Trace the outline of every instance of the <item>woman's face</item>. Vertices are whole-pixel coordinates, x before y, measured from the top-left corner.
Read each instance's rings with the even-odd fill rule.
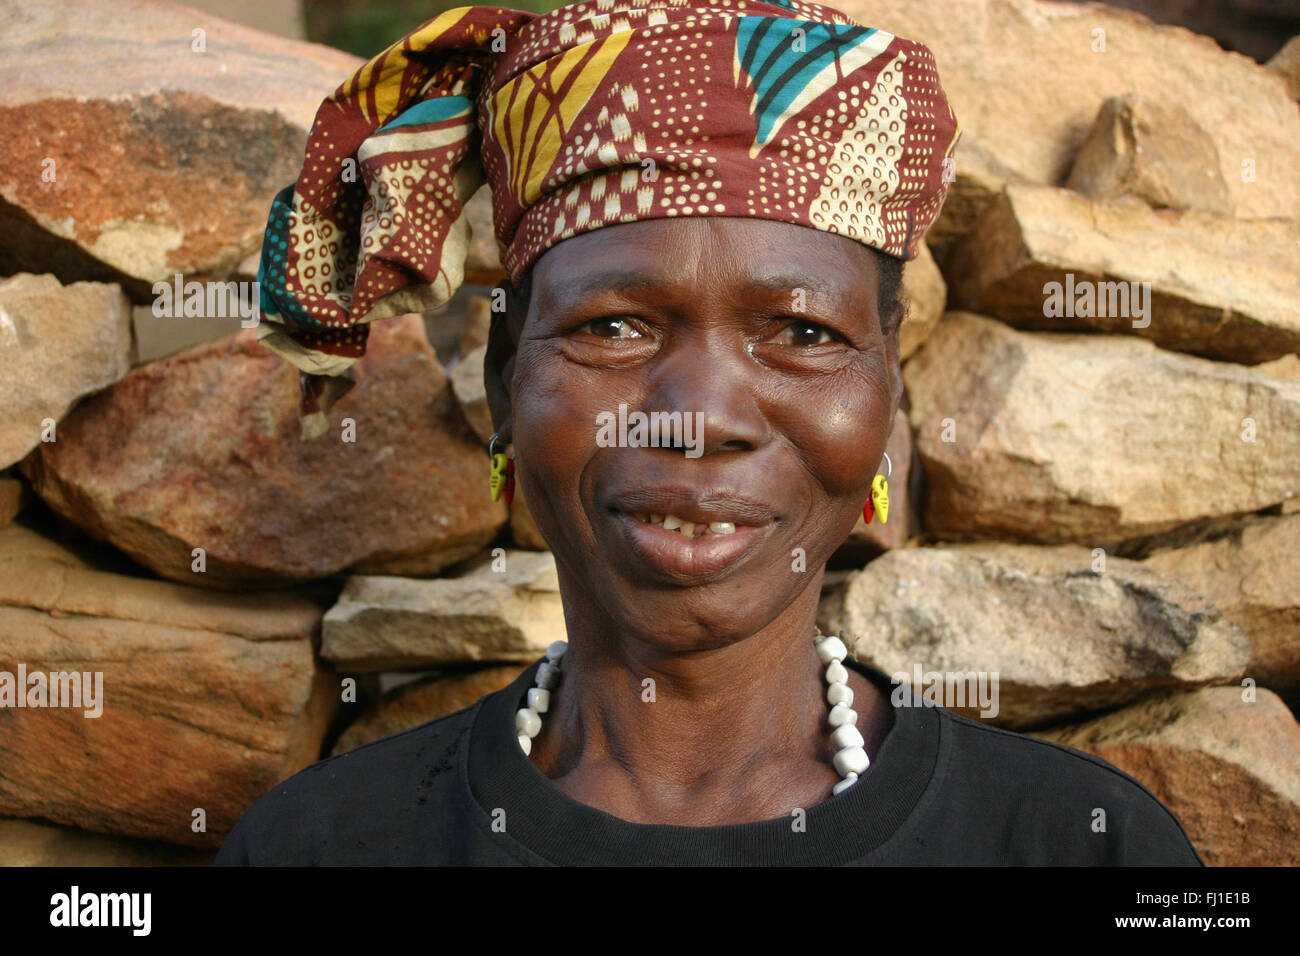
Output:
[[[549,249],[535,265],[526,318],[516,297],[504,320],[493,323],[486,374],[495,424],[515,446],[517,479],[536,521],[556,556],[567,611],[669,651],[716,646],[740,639],[767,625],[809,587],[820,587],[820,569],[856,523],[879,465],[901,392],[896,336],[882,337],[877,307],[877,266],[871,251],[849,239],[794,224],[726,217],[695,217],[625,223],[576,236]],[[635,413],[675,413],[683,428],[663,417],[659,447],[617,444],[651,438],[634,432]],[[637,516],[671,514],[698,522],[693,540]],[[736,533],[701,533],[708,521],[732,522]],[[629,423],[626,433],[619,426],[621,404]]]

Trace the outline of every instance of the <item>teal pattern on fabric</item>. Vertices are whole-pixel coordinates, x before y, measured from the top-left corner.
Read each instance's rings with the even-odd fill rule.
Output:
[[[291,184],[280,191],[273,201],[264,236],[258,276],[260,308],[262,316],[281,316],[301,326],[323,329],[328,326],[311,316],[292,294],[287,291],[287,260],[290,236],[290,215],[293,203],[294,185]]]
[[[770,17],[747,16],[739,18],[737,36],[737,55],[740,65],[754,85],[756,96],[757,142],[766,144],[784,110],[820,76],[823,84],[829,89],[839,78],[834,70],[823,72],[837,61],[842,53],[860,44],[878,31],[873,28]]]
[[[378,129],[376,134],[407,126],[425,125],[448,119],[468,112],[471,107],[470,100],[464,96],[446,96],[423,101],[409,108],[394,119]]]

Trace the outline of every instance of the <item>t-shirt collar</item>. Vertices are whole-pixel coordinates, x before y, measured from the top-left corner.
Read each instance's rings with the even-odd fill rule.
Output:
[[[940,716],[929,707],[893,707],[894,722],[871,765],[854,786],[807,809],[799,828],[790,817],[733,825],[697,827],[632,823],[572,799],[545,776],[519,748],[513,719],[533,684],[540,659],[506,688],[484,698],[474,717],[465,779],[474,809],[496,824],[487,831],[504,841],[517,843],[543,859],[560,865],[837,865],[858,860],[886,842],[909,816],[933,776],[939,753]],[[894,685],[883,672],[851,657],[844,661],[889,696]]]

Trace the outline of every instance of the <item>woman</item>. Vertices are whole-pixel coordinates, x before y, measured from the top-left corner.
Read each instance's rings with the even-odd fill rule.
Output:
[[[900,398],[898,272],[940,210],[957,129],[927,49],[811,3],[733,2],[706,8],[656,0],[617,4],[600,0],[538,16],[493,8],[461,8],[430,22],[358,73],[320,108],[299,182],[276,199],[265,249],[263,342],[305,370],[304,430],[318,430],[336,377],[361,353],[368,320],[442,303],[459,283],[465,246],[459,206],[479,185],[475,148],[494,193],[494,221],[509,279],[491,329],[485,376],[499,444],[514,446],[514,474],[556,559],[568,636],[511,685],[464,711],[314,765],[274,789],[243,817],[222,848],[219,864],[589,864],[1200,863],[1177,820],[1141,786],[1099,759],[925,707],[891,707],[889,679],[814,627],[825,563],[867,504],[884,515],[884,501],[869,495]],[[698,445],[597,442],[598,424],[620,408],[696,418]],[[349,189],[345,161],[354,155],[363,176]]]

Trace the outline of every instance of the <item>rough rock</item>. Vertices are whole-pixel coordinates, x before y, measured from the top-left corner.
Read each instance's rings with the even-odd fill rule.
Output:
[[[132,308],[132,322],[136,346],[133,366],[149,363],[203,343],[217,340],[237,333],[249,320],[235,315],[190,317],[156,316],[149,304]]]
[[[1300,100],[1300,35],[1293,37],[1267,62],[1266,67],[1283,78],[1289,94],[1293,99]]]
[[[49,270],[65,281],[84,279],[120,282],[136,302],[149,301],[152,284],[179,273],[221,276],[229,272],[258,240],[272,196],[296,175],[294,155],[301,156],[301,133],[273,112],[249,112],[183,91],[166,91],[119,101],[104,99],[81,104],[69,97],[42,97],[30,102],[0,107],[0,131],[19,153],[0,177],[0,224],[11,241],[0,248],[0,272]],[[247,171],[231,158],[249,149],[257,154]],[[119,148],[103,149],[105,139]],[[215,219],[223,228],[208,228]]]
[[[160,0],[71,0],[54,6],[34,0],[10,0],[0,12],[0,133],[8,150],[0,176],[0,225],[8,241],[0,246],[0,272],[51,271],[66,281],[89,278],[121,281],[136,301],[145,301],[153,282],[183,274],[225,275],[261,241],[272,196],[298,176],[307,134],[321,101],[363,63],[358,58],[321,46],[274,37],[204,12]]]
[[[1277,51],[1286,37],[1300,30],[1300,8],[1290,0],[1112,0],[1112,5],[1137,11],[1157,22],[1181,25],[1196,33],[1213,38],[1226,50],[1237,51],[1262,63]]]
[[[486,346],[479,346],[463,356],[448,372],[451,385],[462,410],[480,441],[486,445],[494,431],[484,383],[484,361]]]
[[[1081,725],[1044,732],[1037,736],[1095,754],[1142,782],[1178,817],[1206,864],[1218,866],[1300,865],[1300,726],[1277,695],[1258,689],[1255,701],[1245,701],[1242,687],[1216,687],[1155,698]]]
[[[215,857],[215,851],[98,834],[21,819],[0,819],[0,866],[59,867],[184,866],[210,866]]]
[[[493,285],[505,276],[495,235],[492,214],[493,199],[490,187],[485,185],[464,205],[470,228],[470,237],[465,266],[465,281],[481,285]]]
[[[16,478],[0,477],[0,528],[7,526],[25,507],[30,497],[23,482]]]
[[[1278,359],[1255,366],[1254,370],[1260,373],[1293,381],[1300,381],[1300,355],[1288,355]]]
[[[433,574],[476,553],[506,521],[504,506],[487,496],[488,460],[463,418],[415,314],[374,322],[356,386],[330,410],[326,434],[310,442],[298,439],[298,371],[256,344],[253,328],[134,370],[118,386],[83,402],[61,425],[58,442],[44,444],[22,464],[35,490],[55,510],[164,577],[206,587],[268,586],[322,577],[349,568],[370,573]],[[205,569],[198,573],[194,548],[204,548]]]
[[[301,40],[305,38],[305,20],[302,0],[198,0],[187,5],[205,10],[212,10],[231,20],[280,36]]]
[[[904,264],[902,276],[902,291],[907,310],[899,331],[900,362],[905,360],[922,345],[940,319],[946,307],[947,288],[941,272],[927,245],[923,241],[918,257]]]
[[[440,675],[429,679],[403,685],[389,692],[371,709],[357,719],[341,736],[333,750],[335,756],[370,742],[409,730],[472,705],[481,698],[510,684],[525,667],[521,665],[483,668],[466,674]]]
[[[553,555],[503,550],[491,560],[458,578],[420,580],[390,576],[352,576],[344,587],[337,604],[325,614],[321,655],[345,672],[412,670],[475,662],[532,662],[555,640],[567,639]]]
[[[955,307],[995,316],[1023,329],[1122,332],[1148,338],[1165,348],[1251,365],[1300,351],[1300,270],[1296,268],[1300,229],[1295,222],[1233,220],[1194,211],[1156,211],[1137,199],[1089,200],[1065,189],[1013,187],[991,204],[970,233],[952,248],[945,267]]]
[[[1014,728],[1042,726],[1134,700],[1157,690],[1195,687],[1237,678],[1246,666],[1250,644],[1237,626],[1227,620],[1202,596],[1138,563],[1109,556],[1102,565],[1089,549],[1076,546],[1049,548],[991,543],[943,548],[919,547],[887,552],[822,600],[818,622],[823,631],[856,641],[854,653],[892,675],[937,672],[984,673],[989,684],[997,673],[996,714],[985,715],[988,722]]]
[[[491,316],[491,299],[487,296],[475,295],[468,300],[462,321],[458,347],[458,355],[463,358],[481,346],[487,346]]]
[[[5,707],[0,714],[0,815],[39,818],[88,830],[194,846],[215,847],[244,811],[270,787],[318,758],[324,732],[339,697],[337,680],[314,662],[313,645],[325,607],[302,594],[227,594],[101,571],[74,552],[17,524],[0,531],[0,669],[14,682],[23,667],[28,675],[56,672],[103,674],[98,695],[76,707]],[[205,810],[206,832],[193,831],[195,808]]]
[[[1096,4],[1040,3],[1033,0],[949,0],[943,3],[919,3],[914,0],[840,0],[838,8],[863,23],[922,41],[934,51],[941,80],[963,129],[956,156],[955,182],[941,218],[928,237],[940,261],[947,243],[966,232],[985,204],[1009,182],[1062,186],[1104,99],[1131,92],[1162,104],[1179,104],[1213,137],[1236,214],[1243,218],[1299,218],[1300,209],[1300,112],[1274,73],[1246,57],[1225,52],[1212,40],[1177,27],[1158,26],[1140,15]],[[1243,179],[1243,160],[1253,160],[1257,181]]]
[[[1237,527],[1232,534],[1180,548],[1162,549],[1143,561],[1145,565],[1182,582],[1207,597],[1249,636],[1253,651],[1245,674],[1260,685],[1289,697],[1300,692],[1300,514],[1252,519]]]
[[[21,274],[0,281],[0,409],[0,469],[18,461],[41,442],[46,418],[59,422],[78,399],[112,385],[126,375],[130,367],[132,341],[130,302],[117,285],[79,282],[64,286],[52,275]]]
[[[1156,208],[1197,209],[1217,215],[1230,216],[1233,208],[1214,141],[1180,104],[1160,104],[1139,96],[1126,95],[1105,99],[1074,164],[1066,186],[1089,197],[1136,196]]]
[[[1187,522],[1262,510],[1294,496],[1300,488],[1300,383],[1258,373],[1250,368],[1168,352],[1132,335],[1022,333],[990,318],[951,311],[903,371],[911,403],[910,420],[928,485],[922,521],[928,533],[947,539],[999,538],[1042,543],[1072,542],[1109,549],[1122,542],[1161,533]]]

